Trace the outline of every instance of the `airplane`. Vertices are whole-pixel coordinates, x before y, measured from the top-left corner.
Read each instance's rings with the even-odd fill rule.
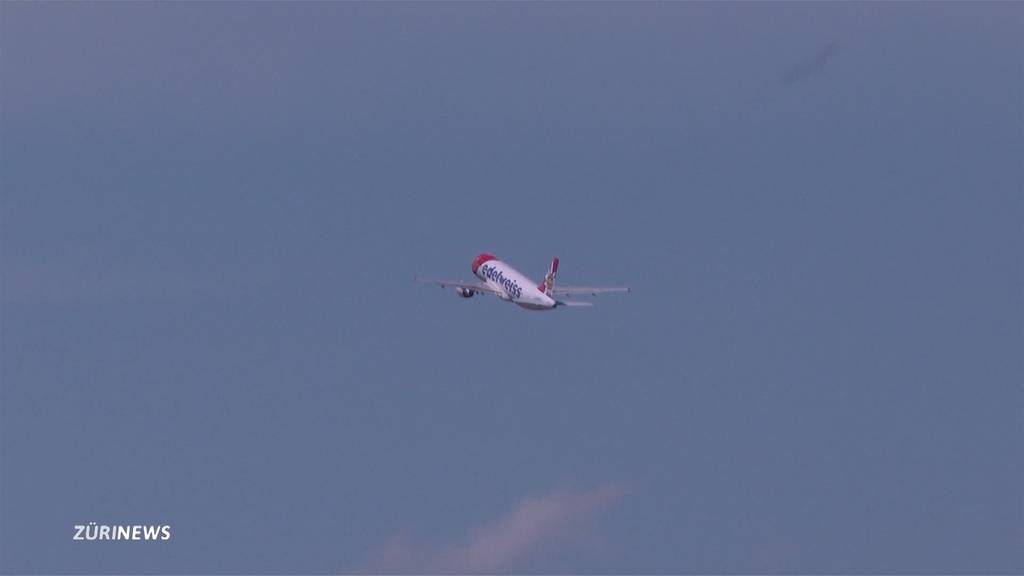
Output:
[[[556,257],[552,259],[549,269],[542,282],[536,284],[511,266],[488,253],[480,253],[472,260],[471,269],[473,273],[480,281],[474,282],[435,280],[414,278],[416,282],[437,284],[443,289],[452,288],[463,298],[469,298],[478,293],[486,293],[529,310],[548,310],[564,306],[592,306],[592,301],[560,300],[561,296],[596,295],[606,293],[629,293],[629,287],[599,287],[555,286],[555,278],[560,260]]]

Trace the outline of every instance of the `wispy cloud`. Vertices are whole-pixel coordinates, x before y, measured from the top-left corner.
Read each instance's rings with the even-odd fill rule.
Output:
[[[780,83],[784,85],[789,85],[819,76],[830,61],[834,59],[839,50],[838,44],[834,41],[828,43],[817,51],[812,57],[798,63],[787,70],[780,76]]]
[[[475,573],[492,573],[508,570],[538,548],[540,544],[586,529],[590,526],[597,513],[615,504],[623,494],[622,488],[615,484],[607,484],[590,490],[578,491],[556,491],[537,496],[528,496],[519,501],[512,510],[485,524],[475,528],[462,541],[438,548],[423,547],[411,542],[405,533],[399,533],[372,555],[360,572]]]

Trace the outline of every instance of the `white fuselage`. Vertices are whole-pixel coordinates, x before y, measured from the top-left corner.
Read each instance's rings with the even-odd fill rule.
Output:
[[[506,263],[496,259],[484,261],[474,272],[477,277],[496,290],[499,298],[512,302],[524,308],[536,310],[544,310],[556,308],[557,302],[542,291],[537,284]]]

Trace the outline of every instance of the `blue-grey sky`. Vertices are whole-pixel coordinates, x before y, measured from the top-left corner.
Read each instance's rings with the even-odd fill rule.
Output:
[[[0,6],[0,289],[0,571],[7,573],[163,573],[512,572],[535,573],[1024,573],[1024,241],[1024,3],[4,3]],[[486,249],[539,278],[553,255],[562,257],[561,283],[629,283],[632,295],[603,297],[595,308],[536,313],[411,283],[414,274],[470,279],[469,260]],[[170,524],[170,542],[74,542],[74,524]]]

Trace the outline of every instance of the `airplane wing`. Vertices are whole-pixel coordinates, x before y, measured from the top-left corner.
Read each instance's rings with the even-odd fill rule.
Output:
[[[482,282],[453,281],[432,279],[414,278],[414,281],[420,283],[434,284],[444,288],[453,288],[474,291],[472,292],[486,293],[498,295],[499,291]]]
[[[551,296],[562,296],[591,295],[595,296],[606,293],[630,293],[629,287],[589,287],[575,286],[555,285],[550,290]]]

